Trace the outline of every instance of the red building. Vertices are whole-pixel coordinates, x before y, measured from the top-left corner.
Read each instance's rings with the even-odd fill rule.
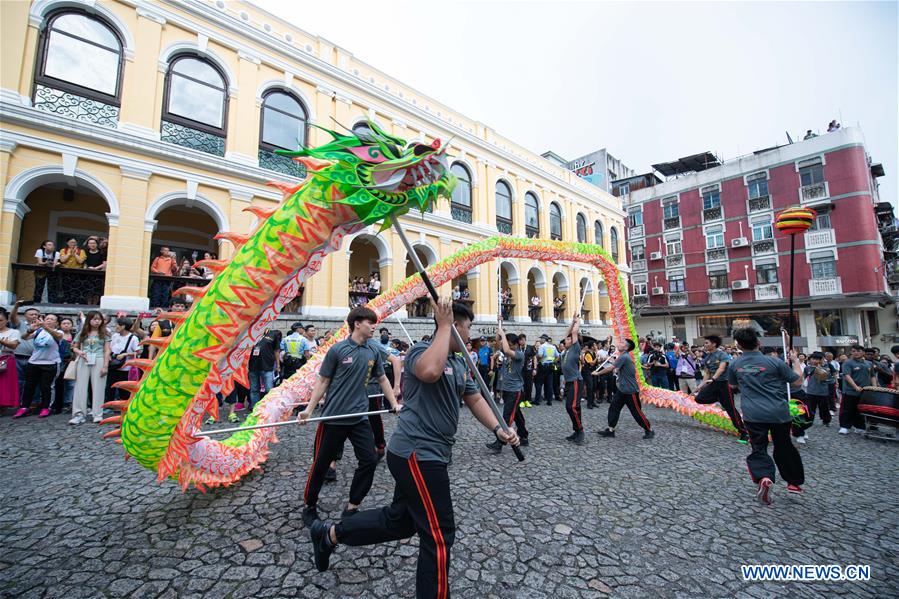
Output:
[[[879,202],[876,178],[883,175],[882,166],[870,162],[860,129],[848,128],[803,141],[765,150],[720,165],[712,154],[700,154],[653,167],[670,178],[666,182],[631,192],[626,201],[628,216],[627,241],[631,268],[632,298],[641,335],[654,331],[666,336],[693,341],[711,333],[730,338],[733,329],[750,324],[766,331],[766,343],[779,345],[779,329],[786,324],[790,270],[790,238],[773,229],[774,214],[789,206],[804,205],[819,212],[814,229],[795,237],[796,345],[807,348],[841,348],[858,340],[870,342],[880,335],[879,312],[891,300],[884,269],[884,247],[875,211]]]

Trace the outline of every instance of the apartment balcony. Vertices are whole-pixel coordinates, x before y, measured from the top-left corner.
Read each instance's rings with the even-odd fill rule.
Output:
[[[767,284],[760,284],[755,286],[755,298],[757,301],[782,299],[781,283],[769,283]]]
[[[688,305],[688,297],[687,293],[683,292],[669,294],[668,299],[668,306],[684,306]]]
[[[809,296],[829,296],[842,294],[841,277],[831,277],[833,278],[817,279],[809,279]]]
[[[826,181],[800,187],[799,191],[801,202],[805,203],[814,202],[818,200],[826,199],[829,195]]]
[[[728,257],[726,248],[714,248],[706,250],[706,262],[726,261]]]
[[[645,259],[641,259],[637,260],[631,260],[631,267],[632,271],[645,271],[647,268],[647,264]]]
[[[769,195],[754,198],[750,198],[747,203],[748,212],[751,214],[766,211],[771,209],[771,200]]]
[[[708,294],[709,304],[715,304],[732,303],[732,293],[730,289],[709,289]]]
[[[709,222],[723,219],[723,212],[720,206],[706,209],[703,210],[703,222]]]
[[[629,239],[638,238],[644,236],[644,229],[643,225],[638,225],[640,226],[630,227],[628,232],[629,234]]]
[[[763,239],[763,240],[752,241],[752,254],[755,256],[776,253],[776,242],[772,239]]]
[[[632,299],[632,304],[634,309],[637,309],[648,306],[650,303],[650,298],[644,294],[639,296],[634,296]]]
[[[833,229],[823,229],[819,230],[812,230],[804,232],[806,249],[814,249],[827,247],[831,247],[835,245],[835,235]]]
[[[225,138],[204,131],[168,121],[163,121],[160,140],[221,157],[225,156]]]
[[[669,255],[665,257],[665,264],[666,268],[678,267],[684,265],[684,258],[683,254],[676,254],[674,255]]]
[[[681,221],[679,216],[664,219],[663,223],[663,227],[665,231],[681,228]]]

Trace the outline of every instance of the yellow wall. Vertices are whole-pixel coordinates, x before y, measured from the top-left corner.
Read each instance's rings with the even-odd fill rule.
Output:
[[[262,92],[274,86],[293,91],[305,104],[314,122],[331,127],[334,119],[348,126],[370,117],[391,133],[410,140],[453,139],[449,154],[463,163],[472,174],[472,225],[451,222],[449,201],[441,200],[427,217],[408,215],[405,226],[413,243],[427,244],[440,259],[495,231],[495,182],[506,181],[513,191],[513,235],[524,236],[524,195],[530,191],[539,196],[541,236],[549,237],[549,205],[556,201],[563,211],[563,239],[574,240],[576,214],[586,215],[588,241],[593,242],[593,221],[602,220],[608,249],[610,227],[623,231],[623,216],[616,199],[497,134],[494,130],[387,76],[325,40],[302,31],[246,3],[228,3],[220,10],[211,2],[198,2],[191,13],[165,3],[136,9],[127,3],[108,0],[89,8],[118,27],[127,44],[118,131],[83,123],[69,123],[18,102],[18,97],[32,94],[39,33],[37,9],[53,10],[54,3],[0,2],[3,103],[15,109],[0,122],[4,142],[0,147],[0,187],[5,189],[48,167],[56,168],[40,180],[49,184],[77,186],[79,202],[97,218],[91,222],[59,221],[69,227],[103,226],[108,211],[110,248],[105,307],[140,307],[146,296],[151,244],[156,240],[218,251],[225,258],[232,252],[229,244],[212,241],[219,219],[236,231],[249,231],[256,219],[242,210],[252,204],[275,206],[280,195],[264,183],[285,176],[256,167]],[[229,76],[227,132],[224,159],[159,142],[165,75],[165,54],[177,44],[216,61]],[[328,257],[303,299],[306,311],[334,315],[346,309],[348,277],[368,273],[372,262],[379,262],[384,289],[406,277],[405,249],[390,231],[382,234],[392,260],[367,243],[348,256],[346,247]],[[4,210],[0,216],[0,300],[11,300],[14,289],[9,260],[30,258],[54,211],[65,210],[58,189],[41,189],[28,198],[29,213],[22,224],[20,200],[4,192]],[[510,260],[520,279],[512,284],[516,318],[525,319],[530,292],[542,297],[544,317],[552,316],[553,274],[560,270],[568,281],[567,317],[577,308],[579,279],[586,275],[596,289],[600,275],[564,266],[541,264],[546,286],[529,290],[527,274],[534,261]],[[468,279],[478,315],[495,314],[498,263],[484,264]],[[608,300],[592,292],[584,304],[595,321],[608,307]],[[308,133],[312,145],[324,142],[327,134],[312,127]],[[235,30],[218,21],[224,14],[243,24]],[[151,207],[167,199],[166,209],[148,220]],[[622,262],[625,255],[622,235],[618,246]],[[449,283],[440,292],[450,293]]]

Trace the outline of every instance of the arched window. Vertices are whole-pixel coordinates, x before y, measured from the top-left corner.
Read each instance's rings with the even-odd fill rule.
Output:
[[[562,220],[560,207],[554,202],[550,204],[549,212],[550,228],[550,238],[556,240],[562,240]]]
[[[461,222],[468,223],[472,223],[472,198],[471,175],[467,168],[458,162],[452,164],[451,169],[452,174],[457,178],[457,183],[452,193],[451,208],[451,213],[452,219]]]
[[[582,213],[578,213],[576,219],[576,229],[577,241],[580,243],[586,243],[586,219]]]
[[[162,130],[162,140],[213,154],[224,156],[227,115],[227,85],[224,74],[212,62],[194,55],[180,55],[172,60],[166,75]]]
[[[258,158],[260,167],[303,178],[306,174],[305,167],[288,157],[275,154],[275,150],[295,150],[306,144],[308,114],[301,101],[292,94],[282,90],[274,89],[264,93],[261,115],[260,134]]]
[[[50,14],[42,34],[35,78],[34,107],[102,125],[116,126],[120,101],[123,60],[123,43],[117,31],[99,17],[68,9]]]
[[[532,238],[539,237],[540,233],[539,212],[539,204],[537,196],[532,192],[525,193],[525,230],[527,237]]]
[[[617,263],[619,259],[618,237],[618,233],[615,227],[610,227],[610,251],[613,261]]]
[[[604,247],[604,231],[602,223],[598,219],[594,224],[594,243],[600,247]]]
[[[512,234],[512,193],[511,189],[507,183],[503,181],[497,181],[495,194],[496,204],[496,226],[500,233]]]

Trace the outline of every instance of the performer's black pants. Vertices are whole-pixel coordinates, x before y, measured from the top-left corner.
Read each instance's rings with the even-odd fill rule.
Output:
[[[409,538],[418,533],[420,546],[416,579],[416,595],[418,599],[449,598],[448,580],[450,553],[455,534],[454,515],[446,463],[434,461],[418,461],[414,453],[407,459],[387,451],[387,465],[396,482],[392,503],[384,508],[361,511],[344,519],[335,526],[337,542],[352,546],[370,545]]]
[[[696,402],[702,404],[711,404],[716,402],[720,404],[729,417],[733,425],[742,436],[748,434],[740,413],[735,406],[732,390],[726,381],[714,381],[705,385],[696,396]]]
[[[805,435],[804,431],[812,426],[817,411],[820,418],[825,424],[829,424],[832,419],[829,410],[829,397],[825,395],[819,395],[805,394],[804,397],[795,397],[804,403],[808,411],[808,413],[804,420],[803,424],[798,426],[794,423],[792,427],[792,433],[794,437],[800,437]]]
[[[837,386],[834,382],[828,385],[829,405],[829,411],[836,411],[837,390]]]
[[[839,424],[841,428],[848,428],[855,427],[865,429],[864,419],[858,411],[858,405],[860,400],[860,396],[850,395],[844,391],[840,404],[839,415]]]
[[[536,384],[536,392],[534,403],[538,404],[545,399],[547,405],[551,404],[554,394],[552,384],[552,376],[553,372],[552,365],[539,364],[535,380]]]
[[[386,444],[383,423],[381,415],[370,415],[368,418],[372,430],[376,451],[380,457],[384,454]],[[382,409],[382,397],[369,397],[369,411],[377,411]],[[381,393],[380,389],[374,393]]]
[[[351,441],[358,463],[350,486],[349,502],[356,505],[360,504],[372,486],[374,475],[378,462],[370,424],[364,420],[351,426],[320,423],[316,432],[313,462],[308,476],[304,493],[305,506],[313,507],[317,505],[320,491],[324,481],[324,477],[331,461],[337,459],[347,438]]]
[[[529,434],[526,425],[524,416],[519,405],[522,398],[522,392],[503,391],[503,417],[509,427],[515,424],[517,429],[518,436],[522,439],[527,439]]]
[[[800,485],[804,483],[804,469],[800,454],[790,439],[790,432],[791,422],[779,423],[768,423],[746,422],[745,425],[749,433],[752,451],[747,458],[746,462],[752,481],[758,483],[764,476],[775,482],[775,465],[786,483]],[[773,461],[767,452],[769,433],[774,447],[773,452]]]
[[[552,376],[554,396],[556,401],[562,401],[561,376],[561,369],[557,367],[553,367]]]
[[[573,428],[574,432],[583,432],[583,428],[581,416],[580,397],[580,392],[583,386],[583,382],[578,380],[566,381],[565,386],[565,396],[564,403]]]
[[[630,411],[634,419],[640,427],[647,431],[651,429],[650,423],[643,413],[641,407],[641,403],[639,397],[639,393],[623,393],[619,390],[613,399],[609,408],[608,421],[608,426],[613,429],[617,426],[622,408],[626,405]]]

